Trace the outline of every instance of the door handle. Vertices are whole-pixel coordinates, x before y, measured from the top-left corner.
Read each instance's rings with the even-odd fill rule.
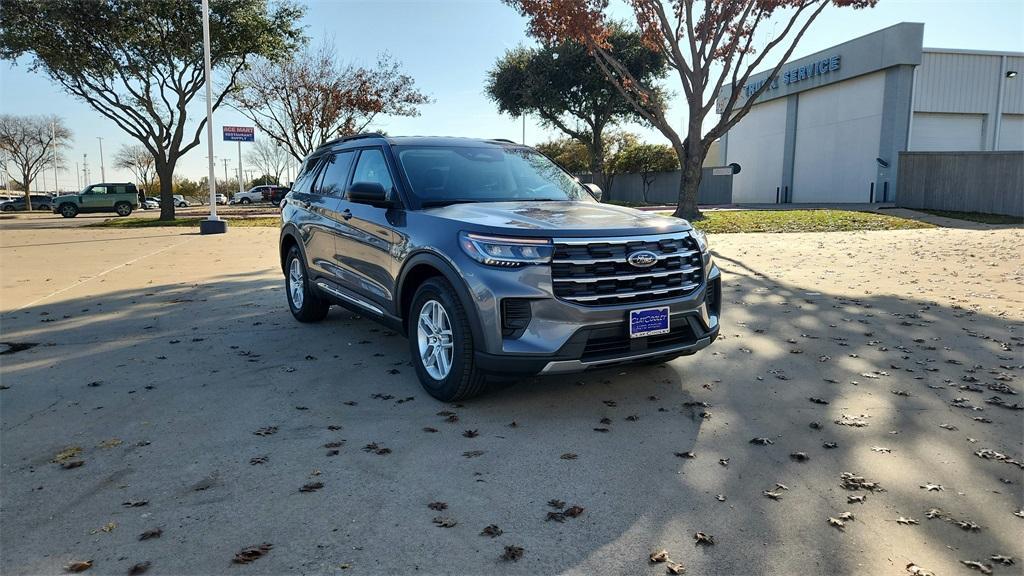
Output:
[[[350,210],[346,208],[341,214],[341,215],[344,220],[348,220],[352,218],[352,214]]]

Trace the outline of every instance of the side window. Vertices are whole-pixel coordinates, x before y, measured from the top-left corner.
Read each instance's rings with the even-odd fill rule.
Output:
[[[318,188],[320,194],[336,196],[340,197],[344,195],[345,187],[352,161],[355,155],[354,151],[338,152],[333,155],[326,161],[322,170]]]
[[[317,158],[312,158],[307,161],[306,167],[298,177],[294,183],[292,190],[298,193],[309,193],[313,181],[318,173],[319,167],[321,163],[322,157]]]
[[[104,186],[94,186],[88,190],[88,194],[106,194],[108,189]]]
[[[124,185],[114,185],[109,193],[118,194],[124,194],[128,193],[127,187]]]
[[[352,180],[354,182],[379,182],[390,197],[393,186],[393,181],[388,168],[383,152],[379,149],[366,149],[361,151]]]

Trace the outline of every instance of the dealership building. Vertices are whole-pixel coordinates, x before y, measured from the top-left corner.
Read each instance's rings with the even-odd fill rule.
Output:
[[[1024,53],[922,48],[924,24],[901,23],[785,64],[747,115],[723,137],[718,151],[721,164],[737,163],[742,168],[732,181],[732,201],[739,203],[847,203],[890,202],[895,199],[900,151],[1024,151]],[[768,80],[767,72],[752,77],[738,98],[740,104]]]

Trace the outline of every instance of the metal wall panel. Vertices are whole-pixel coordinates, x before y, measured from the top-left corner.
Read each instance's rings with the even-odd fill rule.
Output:
[[[998,150],[1005,151],[1019,151],[1024,150],[1024,115],[1020,114],[1004,114],[1003,116],[999,138]]]
[[[1014,78],[1008,78],[1004,80],[1005,84],[1004,93],[1003,112],[1009,114],[1024,114],[1024,57],[1014,56],[1007,56],[1007,71],[1016,71],[1018,75]]]
[[[1001,56],[983,54],[930,52],[926,51],[922,56],[922,61],[917,70],[914,111],[953,113],[989,113],[995,108],[1000,80]]]

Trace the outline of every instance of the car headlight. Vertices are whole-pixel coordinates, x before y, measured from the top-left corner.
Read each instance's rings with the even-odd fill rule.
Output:
[[[709,245],[707,237],[705,233],[701,231],[694,228],[691,232],[692,237],[695,239],[702,254],[706,254],[709,249]]]
[[[545,264],[550,262],[553,254],[553,247],[551,241],[547,239],[499,237],[464,232],[460,232],[460,245],[465,253],[477,261],[485,265],[511,268],[534,264]]]

